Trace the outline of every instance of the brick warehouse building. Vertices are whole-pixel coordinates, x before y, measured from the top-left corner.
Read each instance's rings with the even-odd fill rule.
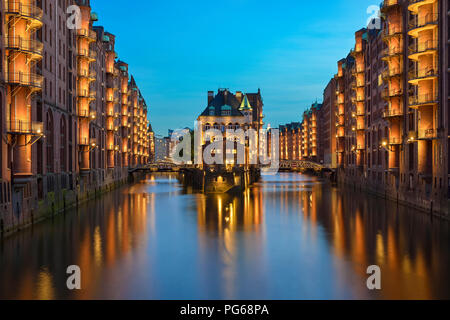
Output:
[[[335,77],[336,85],[336,154],[340,181],[361,187],[397,200],[448,216],[449,159],[448,155],[449,141],[448,127],[449,123],[448,100],[449,94],[448,57],[449,0],[385,0],[381,6],[382,20],[381,29],[363,29],[355,32],[355,46],[346,58],[338,62],[338,72]]]
[[[0,159],[0,227],[5,231],[18,226],[25,225],[45,215],[84,199],[124,181],[128,175],[128,168],[144,164],[153,158],[154,146],[153,137],[147,117],[147,106],[133,78],[129,77],[127,64],[118,60],[114,47],[116,38],[101,27],[92,26],[98,19],[96,14],[91,11],[89,1],[55,0],[34,1],[30,0],[8,0],[0,2],[1,15],[0,68],[0,128],[2,135]],[[66,25],[67,6],[77,4],[81,11],[81,29],[70,30]]]

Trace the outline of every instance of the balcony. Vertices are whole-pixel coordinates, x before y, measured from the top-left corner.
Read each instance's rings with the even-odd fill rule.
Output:
[[[94,42],[97,40],[97,36],[96,32],[92,31],[93,30],[82,29],[78,29],[77,31],[77,35],[80,37],[84,38],[92,42]]]
[[[427,40],[429,41],[418,42],[414,44],[409,47],[409,58],[413,60],[418,60],[420,56],[424,55],[425,54],[436,54],[439,46],[438,41],[432,40]]]
[[[8,120],[7,123],[7,127],[6,129],[8,134],[21,135],[37,135],[35,136],[43,135],[43,123],[41,122],[33,122],[17,120]]]
[[[338,121],[337,123],[336,121],[336,127],[338,128],[346,126],[345,125],[344,121]]]
[[[363,102],[365,101],[365,97],[362,95],[358,95],[355,99],[356,102]]]
[[[5,48],[11,50],[22,52],[31,55],[31,60],[41,59],[43,54],[43,43],[37,40],[28,40],[21,37],[5,37]]]
[[[413,16],[414,18],[410,21],[408,34],[413,37],[416,38],[420,35],[418,34],[423,31],[436,29],[438,25],[438,20],[439,16],[436,14],[428,14],[424,16]]]
[[[397,0],[384,0],[381,5],[381,12],[385,13],[391,9],[392,9],[398,6],[399,5],[399,1]]]
[[[356,88],[360,88],[365,87],[365,82],[360,80],[357,80],[356,83]]]
[[[97,142],[95,138],[81,138],[79,142],[79,145],[82,146],[87,146],[96,147],[96,144]]]
[[[387,100],[391,98],[400,97],[402,95],[403,91],[401,90],[389,90],[385,89],[387,90],[383,90],[381,94],[382,98]]]
[[[43,12],[39,7],[33,4],[25,4],[20,1],[16,1],[6,0],[4,3],[4,10],[6,16],[13,16],[16,18],[26,19],[30,23],[28,27],[32,29],[41,28],[43,24],[42,22]]]
[[[392,145],[401,145],[402,143],[402,139],[400,138],[393,137],[389,138],[389,144]]]
[[[388,47],[383,50],[381,55],[383,60],[387,60],[391,58],[401,56],[403,52],[403,48],[399,47]]]
[[[78,77],[82,78],[86,78],[90,81],[95,81],[97,76],[97,74],[95,70],[91,70],[83,69],[78,71]]]
[[[437,130],[433,129],[426,129],[422,130],[419,130],[417,136],[418,140],[432,140],[437,138]]]
[[[359,67],[356,67],[352,69],[352,73],[353,75],[357,75],[365,72],[365,68],[361,66],[357,66]]]
[[[88,118],[92,120],[95,120],[97,115],[96,116],[96,111],[92,110],[93,111],[87,110],[78,110],[78,116],[81,118]]]
[[[382,36],[384,40],[389,39],[393,37],[397,37],[402,36],[403,32],[403,28],[400,26],[389,26],[385,28],[384,27],[383,31]]]
[[[36,90],[41,90],[42,88],[43,80],[43,76],[33,73],[11,72],[9,72],[5,74],[5,82],[10,85],[14,85],[25,86],[30,87],[33,91]]]
[[[119,70],[114,68],[106,68],[106,73],[109,74],[114,75],[112,76],[118,77],[119,75]]]
[[[382,72],[382,78],[383,80],[387,80],[392,78],[401,76],[402,74],[403,73],[401,68],[397,67],[398,68],[389,68]]]
[[[78,91],[78,96],[79,98],[83,98],[91,100],[96,100],[96,92],[92,90],[80,89]]]
[[[437,98],[438,100],[437,94],[431,93],[433,94],[429,94],[415,95],[409,97],[409,107],[415,109],[420,108],[418,107],[429,106],[434,105],[438,103]]]
[[[409,83],[413,84],[414,85],[418,85],[419,81],[432,80],[438,78],[437,69],[429,67],[430,68],[417,69],[411,70],[409,73]]]
[[[388,109],[390,110],[385,110],[383,113],[383,118],[386,119],[390,118],[403,117],[403,111],[399,109]]]
[[[433,3],[437,1],[435,0],[409,0],[409,3],[408,10],[413,12],[413,13],[417,14],[420,7],[424,5],[432,4]]]
[[[81,59],[82,58],[89,60],[91,62],[96,61],[97,56],[97,52],[96,51],[79,48],[78,51],[78,55]]]

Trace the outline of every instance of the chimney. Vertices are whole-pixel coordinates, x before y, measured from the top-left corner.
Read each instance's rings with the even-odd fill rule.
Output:
[[[236,93],[236,97],[240,103],[241,101],[242,103],[242,92],[241,91],[237,91]]]
[[[214,91],[208,91],[208,106],[214,98]]]

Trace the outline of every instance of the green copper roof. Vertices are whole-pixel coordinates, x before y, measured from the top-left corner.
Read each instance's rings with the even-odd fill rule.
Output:
[[[252,107],[249,101],[248,102],[248,98],[247,95],[244,95],[244,97],[240,106],[239,110],[252,110]]]
[[[94,12],[92,12],[91,15],[91,20],[94,21],[98,21],[98,14]]]
[[[102,37],[103,42],[109,42],[110,41],[110,37],[107,35],[103,35],[103,39]]]

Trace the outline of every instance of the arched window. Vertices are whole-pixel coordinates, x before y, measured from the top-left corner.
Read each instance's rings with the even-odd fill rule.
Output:
[[[61,172],[65,172],[67,168],[67,143],[66,124],[65,117],[63,116],[61,117],[60,126],[60,164]]]
[[[53,150],[54,142],[54,133],[53,116],[50,110],[47,112],[46,123],[46,153],[47,171],[50,172],[54,172],[54,148]]]

